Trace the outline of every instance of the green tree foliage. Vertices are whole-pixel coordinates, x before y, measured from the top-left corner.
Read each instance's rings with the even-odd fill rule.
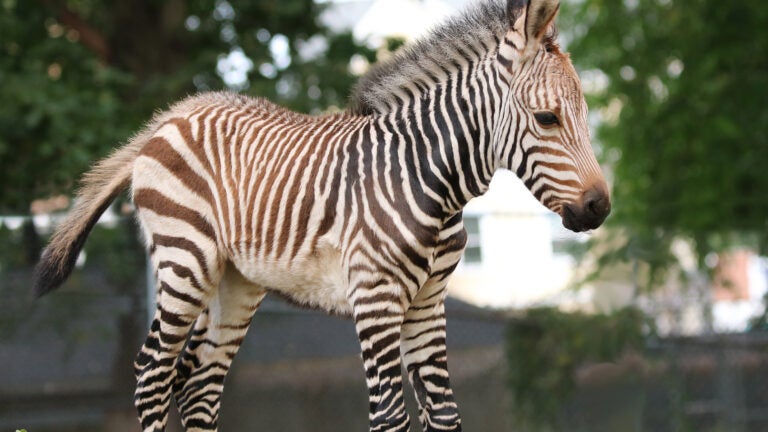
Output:
[[[358,52],[373,60],[373,53],[357,45],[349,34],[334,35],[317,23],[320,8],[313,0],[219,0],[215,2],[192,0],[141,0],[132,2],[97,0],[1,0],[0,13],[0,139],[0,212],[27,213],[31,200],[73,190],[74,181],[92,162],[129,137],[157,110],[193,92],[233,87],[249,94],[265,96],[281,104],[305,112],[343,105],[353,78],[348,71],[350,57]],[[223,81],[234,59],[251,66],[246,79]]]
[[[597,137],[602,146],[603,158],[613,170],[614,212],[609,223],[623,228],[624,244],[613,257],[649,263],[652,269],[663,269],[673,260],[668,248],[674,238],[691,240],[701,259],[708,253],[735,243],[744,243],[765,249],[768,244],[768,176],[765,169],[768,159],[768,107],[765,101],[768,77],[768,10],[762,0],[731,2],[708,0],[584,0],[565,4],[562,27],[574,30],[568,47],[574,61],[587,78],[598,78],[599,88],[590,95],[590,105],[602,118]]]

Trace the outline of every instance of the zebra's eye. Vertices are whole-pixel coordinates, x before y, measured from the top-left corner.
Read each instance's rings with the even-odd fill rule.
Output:
[[[537,122],[543,126],[548,126],[559,125],[560,123],[557,117],[554,113],[546,111],[537,112],[533,114]]]

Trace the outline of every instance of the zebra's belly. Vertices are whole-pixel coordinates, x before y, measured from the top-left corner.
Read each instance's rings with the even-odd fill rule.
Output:
[[[241,256],[233,257],[232,261],[241,273],[253,283],[270,291],[278,293],[291,301],[310,308],[318,308],[338,315],[351,315],[351,308],[347,300],[345,278],[343,276],[339,251],[331,246],[318,246],[314,253],[301,253],[292,260],[281,259],[275,260],[267,260]]]

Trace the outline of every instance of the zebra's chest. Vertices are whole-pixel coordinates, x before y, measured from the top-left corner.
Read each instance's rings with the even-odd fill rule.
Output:
[[[287,298],[291,301],[307,307],[320,309],[340,315],[351,315],[351,308],[347,300],[346,289],[346,279],[343,274],[340,254],[337,248],[330,245],[321,243],[314,251],[301,253],[291,259],[283,258],[274,259],[243,256],[235,256],[232,260],[240,272],[253,283]]]

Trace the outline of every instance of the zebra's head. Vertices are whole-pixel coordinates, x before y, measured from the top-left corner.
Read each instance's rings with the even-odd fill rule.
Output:
[[[562,53],[556,44],[553,22],[559,8],[559,0],[507,0],[507,11],[509,28],[500,45],[497,58],[499,71],[505,84],[501,110],[497,116],[494,147],[501,166],[516,173],[538,200],[548,208],[561,216],[563,225],[572,231],[583,231],[599,227],[610,212],[610,199],[606,182],[592,150],[587,120],[587,107],[578,77],[567,55]]]

